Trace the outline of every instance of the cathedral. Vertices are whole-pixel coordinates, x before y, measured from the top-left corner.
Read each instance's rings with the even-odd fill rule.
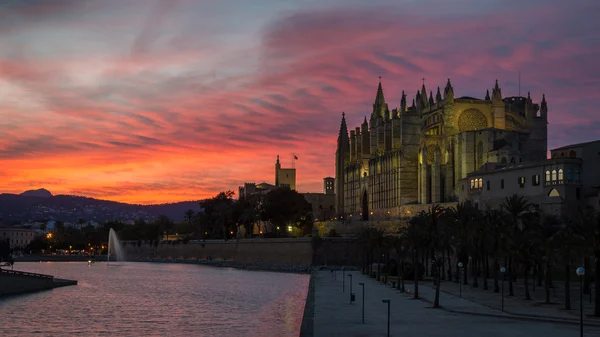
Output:
[[[409,206],[458,202],[459,180],[480,169],[487,163],[514,166],[524,162],[545,160],[547,156],[547,108],[545,96],[538,105],[533,102],[529,94],[525,97],[503,97],[497,81],[491,93],[487,90],[483,99],[463,96],[456,98],[449,78],[444,89],[428,93],[424,84],[414,97],[410,106],[403,90],[399,107],[390,110],[385,100],[381,80],[378,86],[372,112],[360,126],[349,131],[343,114],[337,143],[335,188],[336,198],[336,212],[341,219],[382,219],[386,217],[400,217],[411,212]]]

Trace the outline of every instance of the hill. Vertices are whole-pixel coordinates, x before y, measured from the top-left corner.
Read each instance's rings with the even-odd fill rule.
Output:
[[[29,190],[24,192],[19,195],[23,196],[27,196],[44,198],[51,197],[53,196],[51,192],[43,188],[35,190]]]
[[[99,223],[109,220],[116,220],[125,221],[139,219],[150,221],[161,215],[165,215],[175,221],[182,221],[186,210],[191,209],[196,212],[200,211],[199,201],[189,201],[165,204],[149,205],[137,205],[77,196],[65,195],[59,195],[53,196],[48,190],[27,191],[20,195],[12,194],[0,194],[0,219],[5,223],[51,220],[67,222],[75,222],[81,218],[87,221],[95,221]]]

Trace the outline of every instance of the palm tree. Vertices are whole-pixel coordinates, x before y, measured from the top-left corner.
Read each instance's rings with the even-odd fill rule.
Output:
[[[188,221],[191,227],[192,224],[192,221],[195,214],[195,211],[191,209],[188,209],[185,213],[185,217]]]
[[[426,248],[430,249],[432,253],[432,264],[435,269],[436,290],[433,308],[439,308],[439,294],[441,282],[441,267],[444,262],[443,259],[443,253],[448,249],[449,245],[448,241],[445,236],[443,221],[443,218],[446,210],[438,205],[433,205],[424,215],[425,217],[424,222],[426,226],[423,240]]]
[[[413,261],[414,285],[414,298],[417,299],[419,298],[418,293],[418,283],[420,275],[419,256],[419,248],[424,240],[424,229],[426,226],[426,213],[423,211],[416,216],[411,219],[407,228],[404,232],[404,237],[406,241],[412,249]]]
[[[470,202],[460,203],[454,208],[450,208],[446,210],[445,219],[447,226],[448,237],[457,255],[457,261],[466,261],[470,255],[475,249],[478,238],[474,230],[478,218],[479,212]],[[463,271],[464,276],[462,280],[464,285],[468,285],[468,272],[466,266]],[[450,253],[448,257],[449,271],[451,268]],[[456,279],[458,283],[458,274],[461,270],[457,270]]]
[[[563,219],[562,221],[565,225],[561,228],[553,235],[552,240],[559,256],[562,257],[562,261],[564,266],[565,278],[564,290],[565,301],[564,299],[565,310],[571,310],[570,285],[570,280],[572,271],[571,268],[574,257],[579,243],[584,241],[584,238],[578,234],[578,228],[576,224],[569,219]]]
[[[483,240],[486,242],[487,252],[493,258],[494,274],[494,292],[499,292],[499,272],[500,266],[499,257],[500,257],[506,254],[507,241],[507,234],[505,230],[505,224],[504,213],[498,210],[491,209],[493,210],[487,210],[484,215],[485,227],[485,236]]]
[[[525,215],[529,213],[533,205],[526,201],[525,197],[515,194],[514,193],[511,197],[506,197],[500,208],[507,214],[507,218],[509,230],[514,233],[523,229],[523,219]],[[514,268],[512,258],[513,253],[509,253],[508,258],[509,263],[508,266],[509,290],[509,296],[514,296],[513,282],[514,272]]]

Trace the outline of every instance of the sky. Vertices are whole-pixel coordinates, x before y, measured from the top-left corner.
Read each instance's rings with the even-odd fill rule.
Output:
[[[403,89],[411,100],[424,79],[428,91],[443,87],[451,77],[455,95],[481,97],[498,81],[504,96],[518,95],[518,70],[521,74],[521,95],[530,92],[535,103],[545,94],[549,111],[549,148],[600,138],[600,117],[597,106],[600,84],[600,20],[600,1],[590,0],[368,0],[0,0],[0,193],[15,193],[43,187],[55,194],[72,194],[125,202],[146,204],[202,199],[249,182],[274,182],[274,163],[279,154],[284,168],[292,165],[293,152],[297,157],[297,189],[301,192],[322,192],[323,178],[334,175],[336,141],[343,111],[351,129],[359,125],[371,111],[380,75],[389,108],[398,107]]]

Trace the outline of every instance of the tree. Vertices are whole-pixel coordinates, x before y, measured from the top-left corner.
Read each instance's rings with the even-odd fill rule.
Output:
[[[311,206],[302,195],[295,191],[285,187],[275,189],[267,193],[264,200],[263,217],[264,220],[270,221],[275,225],[279,227],[293,226],[299,228],[303,226],[303,222],[312,210]]]
[[[190,209],[188,209],[185,213],[185,217],[188,221],[190,225],[192,225],[192,221],[195,214],[194,210]]]
[[[507,214],[507,222],[510,231],[514,234],[523,229],[523,219],[530,211],[533,205],[526,201],[525,197],[515,194],[514,193],[511,197],[506,197],[500,208]],[[514,267],[512,259],[512,254],[509,254],[508,259],[509,296],[514,296],[513,282],[514,272]],[[549,271],[547,267],[544,273],[549,276]]]
[[[220,193],[216,196],[200,203],[200,206],[204,208],[205,219],[207,227],[210,231],[212,236],[219,236],[226,240],[228,231],[228,230],[232,229],[233,211],[233,203],[234,205],[233,197],[235,193],[232,191],[225,191]]]

